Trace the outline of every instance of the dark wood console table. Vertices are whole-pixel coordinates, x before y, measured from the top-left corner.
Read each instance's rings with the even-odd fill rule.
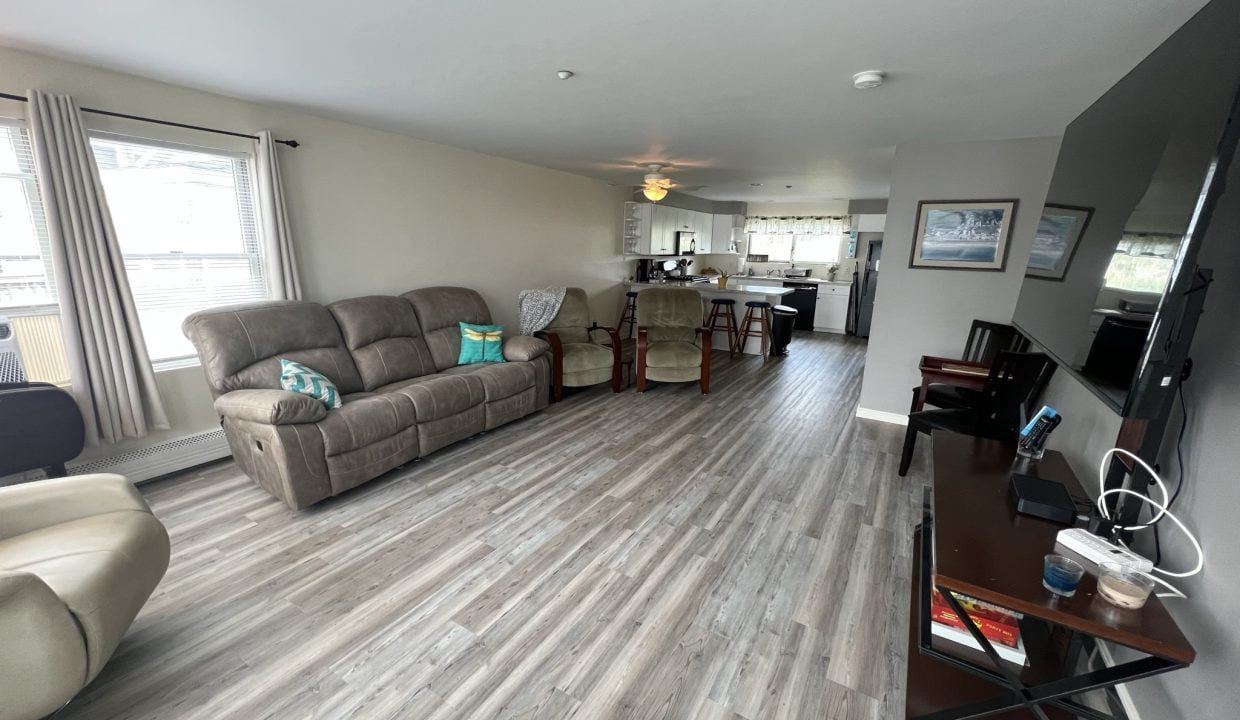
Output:
[[[914,541],[906,706],[906,719],[947,720],[966,718],[1086,718],[1104,720],[1124,717],[1081,705],[1074,696],[1188,666],[1196,654],[1160,600],[1153,596],[1142,610],[1121,610],[1096,596],[1096,579],[1086,561],[1087,573],[1074,598],[1058,598],[1041,586],[1043,556],[1054,551],[1055,537],[1062,526],[1016,513],[1008,494],[1008,477],[1015,459],[1015,444],[940,432],[933,434],[933,493],[927,489],[922,523]],[[973,650],[930,635],[930,593],[936,585],[950,604],[952,590],[1023,614],[1021,632],[1029,664],[1023,667],[999,659],[980,632],[972,633],[986,651]],[[1141,657],[1099,670],[1079,670],[1080,648],[1099,639],[1122,645],[1139,653]],[[1021,470],[1064,483],[1073,496],[1087,497],[1062,455],[1049,451],[1044,459]]]

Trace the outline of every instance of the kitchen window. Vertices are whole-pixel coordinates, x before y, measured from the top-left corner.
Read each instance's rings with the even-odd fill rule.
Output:
[[[34,166],[34,159],[28,134],[22,121],[0,118],[0,316],[6,317],[22,360],[26,379],[63,385],[69,382],[60,329],[58,300],[51,259],[49,235]]]
[[[267,299],[268,293],[261,254],[251,157],[246,154],[165,143],[109,134],[91,133],[91,143],[102,180],[149,353],[156,366],[170,367],[189,362],[196,353],[181,331],[181,322],[192,312],[214,306]]]
[[[1160,233],[1124,233],[1104,275],[1106,288],[1138,293],[1159,294],[1164,292],[1183,238],[1179,235]]]
[[[751,234],[748,254],[767,255],[769,262],[792,262],[808,264],[829,264],[837,262],[839,258],[842,236],[835,234],[807,234],[803,235],[785,234]]]

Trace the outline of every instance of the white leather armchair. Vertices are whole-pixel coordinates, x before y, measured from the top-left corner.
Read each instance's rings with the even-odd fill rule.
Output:
[[[166,571],[170,554],[169,537],[134,486],[120,475],[98,474],[46,480],[0,489],[0,699],[0,720],[36,720],[55,711],[95,678]]]

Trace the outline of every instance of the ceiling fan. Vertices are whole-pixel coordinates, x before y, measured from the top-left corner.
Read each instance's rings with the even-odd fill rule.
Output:
[[[679,190],[689,192],[702,189],[706,185],[694,186],[685,186],[675,182],[663,174],[663,170],[670,166],[658,163],[650,163],[643,166],[649,171],[644,177],[642,184],[637,186],[645,197],[653,202],[657,202],[665,198],[670,188],[675,187]]]

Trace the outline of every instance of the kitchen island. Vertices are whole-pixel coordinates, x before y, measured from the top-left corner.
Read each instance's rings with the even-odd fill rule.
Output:
[[[632,282],[625,284],[632,290],[640,291],[646,288],[669,288],[682,287],[698,291],[703,297],[703,319],[707,317],[711,308],[710,300],[717,298],[728,298],[734,300],[733,310],[738,329],[746,311],[745,301],[765,301],[774,306],[780,303],[780,299],[794,291],[790,288],[756,284],[752,285],[734,282],[730,280],[727,289],[719,288],[717,283],[689,283],[679,282],[645,283]],[[712,337],[712,349],[726,351],[729,347],[729,339],[726,331],[716,330]],[[761,345],[758,338],[748,338],[742,350],[745,354],[761,355]],[[640,307],[640,294],[637,300]]]

